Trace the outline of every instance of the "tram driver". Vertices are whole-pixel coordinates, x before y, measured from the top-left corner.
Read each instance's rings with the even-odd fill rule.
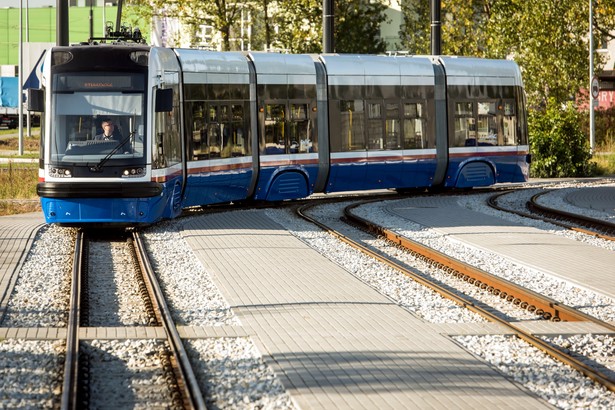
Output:
[[[115,128],[114,124],[111,119],[105,117],[101,123],[102,132],[98,134],[93,138],[96,140],[117,140],[115,132]]]

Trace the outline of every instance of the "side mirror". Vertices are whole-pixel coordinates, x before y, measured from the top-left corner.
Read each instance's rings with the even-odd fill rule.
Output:
[[[42,112],[44,111],[44,93],[42,89],[35,89],[29,88],[27,91],[27,111]]]
[[[157,89],[155,97],[155,112],[168,112],[172,111],[173,105],[173,91],[172,87],[167,89]]]

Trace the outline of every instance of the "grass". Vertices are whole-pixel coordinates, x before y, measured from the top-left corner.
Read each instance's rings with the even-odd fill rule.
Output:
[[[28,212],[33,212],[40,211],[40,205],[36,191],[36,186],[38,182],[38,163],[21,163],[9,162],[0,166],[0,216]]]
[[[592,158],[592,161],[596,163],[598,168],[598,173],[601,175],[615,175],[615,142],[611,141],[600,146],[596,149]]]
[[[36,186],[38,182],[38,163],[31,163],[12,161],[18,158],[37,158],[39,150],[39,136],[41,131],[37,128],[32,128],[33,137],[27,138],[24,131],[24,156],[17,155],[19,143],[17,130],[0,130],[0,153],[2,157],[10,159],[7,163],[0,163],[0,216],[40,211],[40,203],[36,191]]]
[[[40,138],[39,140],[40,130],[37,128],[32,128],[32,137],[27,137],[25,130],[24,133],[23,145],[24,155],[20,156],[18,155],[19,143],[18,132],[15,130],[0,130],[0,152],[2,153],[2,157],[9,158],[38,158],[39,152]]]

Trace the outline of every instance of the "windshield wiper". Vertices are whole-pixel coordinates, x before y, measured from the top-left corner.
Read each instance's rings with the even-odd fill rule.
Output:
[[[135,135],[135,131],[133,131],[125,138],[108,154],[103,158],[101,160],[98,164],[92,167],[90,167],[90,171],[93,172],[101,172],[102,170],[103,165],[114,155]]]

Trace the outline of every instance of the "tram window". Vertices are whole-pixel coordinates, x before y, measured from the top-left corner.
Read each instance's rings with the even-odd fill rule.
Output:
[[[378,103],[367,103],[368,119],[368,149],[373,150],[379,150],[384,149],[384,142],[382,118],[382,104]]]
[[[404,133],[404,148],[409,149],[419,149],[428,148],[425,131],[425,112],[423,103],[404,103],[404,117],[403,121]]]
[[[313,84],[288,84],[288,94],[287,98],[292,99],[312,99],[316,98],[316,86]]]
[[[263,86],[259,86],[259,90],[258,94],[262,96],[267,100],[284,99],[284,100],[288,98],[288,87],[285,83],[284,85],[267,84]]]
[[[385,136],[386,145],[386,149],[392,150],[401,149],[401,135],[399,121],[399,104],[386,103],[386,108]]]
[[[231,157],[232,153],[233,146],[232,141],[232,131],[230,109],[230,105],[219,105],[220,129],[221,142],[220,147],[220,157],[225,158]]]
[[[291,119],[289,133],[289,153],[303,153],[312,152],[312,146],[309,116],[308,113],[308,104],[290,104],[291,110],[290,109]]]
[[[191,104],[193,108],[187,112],[192,112],[191,144],[191,158],[194,160],[205,159],[208,157],[207,140],[206,117],[205,119],[206,109],[204,102],[196,102]]]
[[[451,145],[455,147],[472,146],[476,146],[476,127],[474,115],[474,103],[470,102],[455,102],[454,127],[454,133],[453,140]]]
[[[234,157],[247,155],[250,151],[250,145],[244,130],[244,108],[242,104],[231,104],[231,111],[232,115],[231,122],[231,136],[228,145],[231,152],[230,155]]]
[[[205,100],[207,97],[207,86],[204,84],[186,84],[184,88],[184,93],[185,93],[184,97],[186,101],[195,100]]]
[[[477,142],[479,146],[489,146],[498,145],[498,134],[499,134],[497,118],[497,106],[496,102],[477,102],[478,111],[477,132]]]
[[[221,144],[222,146],[218,109],[218,105],[209,105],[208,110],[207,137],[207,150],[209,154],[210,158],[217,158],[221,156]]]
[[[191,135],[189,156],[193,160],[200,160],[212,158],[227,158],[231,157],[249,155],[251,150],[246,124],[248,120],[244,115],[247,111],[242,102],[219,104],[201,101],[187,104],[187,132]]]
[[[172,111],[156,113],[156,129],[158,134],[157,138],[162,139],[163,155],[159,157],[156,165],[161,166],[170,166],[181,162],[182,157],[181,152],[181,142],[179,128],[179,93],[178,86],[175,84],[171,86],[173,89],[173,106]]]
[[[207,100],[225,100],[229,99],[230,89],[229,84],[209,84],[207,88]]]
[[[518,125],[517,118],[515,111],[515,106],[514,101],[504,101],[503,104],[502,136],[502,140],[500,145],[515,145],[517,142],[515,137],[515,133],[517,129]]]
[[[232,99],[238,100],[245,99],[249,99],[249,85],[247,84],[229,84],[229,97]]]
[[[265,154],[285,154],[285,105],[281,104],[267,104],[265,107]]]
[[[365,117],[363,100],[342,100],[340,103],[340,125],[341,147],[341,151],[348,151],[365,150],[364,118]]]

